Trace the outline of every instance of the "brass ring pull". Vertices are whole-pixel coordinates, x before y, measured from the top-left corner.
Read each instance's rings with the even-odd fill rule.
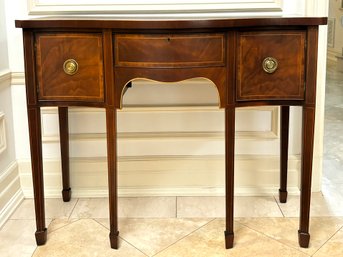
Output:
[[[278,62],[275,58],[271,57],[268,57],[264,59],[262,65],[264,71],[271,74],[272,73],[274,73],[278,67]]]
[[[65,61],[63,65],[63,69],[65,73],[69,75],[73,75],[77,73],[78,69],[78,62],[77,64],[76,60],[72,59],[69,59]]]

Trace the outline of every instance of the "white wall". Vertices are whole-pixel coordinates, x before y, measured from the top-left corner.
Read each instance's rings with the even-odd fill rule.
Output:
[[[5,13],[5,9],[4,0],[1,0],[0,3],[0,54],[1,58],[0,63],[0,71],[8,69],[8,64],[9,66],[8,59],[8,54],[7,39]]]
[[[136,82],[124,98],[125,108],[119,113],[118,124],[120,134],[119,147],[120,162],[119,167],[119,193],[123,195],[219,195],[224,193],[224,141],[223,137],[224,123],[223,111],[215,107],[218,103],[217,94],[213,85],[207,81],[193,80],[174,85],[140,81]],[[236,172],[236,194],[270,194],[277,193],[279,177],[279,129],[278,125],[279,109],[272,107],[250,109],[241,109],[237,111]],[[70,125],[71,136],[72,188],[75,196],[107,196],[105,126],[104,110],[85,108],[73,108],[71,112]],[[6,16],[9,47],[10,68],[13,72],[12,87],[13,92],[12,96],[16,139],[16,154],[18,159],[23,190],[26,196],[32,196],[31,176],[26,115],[21,30],[14,28],[14,19],[27,17],[27,0],[15,1],[7,0]],[[43,111],[43,137],[44,147],[46,188],[48,196],[60,196],[60,171],[58,137],[58,122],[55,108],[48,108]],[[290,193],[298,193],[300,160],[300,150],[301,112],[300,108],[292,108],[291,119],[289,178]],[[261,6],[260,2],[264,2],[264,11],[252,13],[250,8],[247,15],[278,14],[283,9],[285,14],[303,14],[307,12],[313,15],[325,15],[325,8],[317,9],[306,1],[283,1],[254,1]],[[50,14],[52,10],[62,12],[77,7],[79,11],[91,7],[82,5],[70,7],[62,5],[48,6],[49,1],[31,1],[29,9],[36,14]],[[314,174],[314,191],[320,190],[320,183],[322,146],[321,139],[322,129],[319,125],[316,129],[316,164]],[[319,87],[324,88],[325,69],[319,69]],[[317,123],[321,123],[323,110],[321,108],[323,101],[319,100]],[[244,8],[248,5],[245,1],[232,1]],[[242,9],[228,15],[241,15],[246,9]],[[325,66],[325,54],[321,48],[320,55]],[[112,5],[107,8],[116,9]],[[317,97],[322,100],[322,94]]]
[[[304,15],[306,12],[306,0],[284,0],[283,3],[283,13],[287,15]]]
[[[14,138],[13,115],[11,97],[11,74],[9,68],[8,56],[7,39],[4,1],[0,1],[0,228],[23,197],[20,187],[20,182],[14,144]]]
[[[334,42],[333,47],[329,47],[328,50],[328,54],[331,60],[336,61],[336,56],[339,55],[343,55],[343,24],[342,26],[343,18],[343,12],[342,1],[340,0],[330,0],[329,5],[329,18],[334,20],[335,25],[334,26]]]

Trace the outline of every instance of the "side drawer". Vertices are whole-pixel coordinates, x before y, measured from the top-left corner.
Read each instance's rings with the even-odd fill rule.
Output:
[[[174,34],[145,35],[125,34],[117,34],[114,39],[115,51],[115,65],[118,67],[155,67],[159,68],[170,67],[197,67],[220,66],[224,66],[225,60],[225,34],[194,34],[190,35]]]
[[[39,100],[72,101],[91,101],[104,102],[103,59],[102,35],[99,33],[60,33],[53,34],[49,33],[38,33],[36,36],[36,55],[37,77],[39,85],[39,92],[38,96]]]
[[[252,32],[242,32],[238,34],[237,53],[236,67],[237,67],[236,101],[255,100],[303,100],[305,87],[304,81],[305,63],[305,49],[306,31],[254,31]]]

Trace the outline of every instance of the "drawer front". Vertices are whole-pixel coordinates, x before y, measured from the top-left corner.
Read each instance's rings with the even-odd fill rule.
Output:
[[[224,34],[204,34],[182,35],[145,35],[119,34],[115,36],[115,65],[118,67],[156,67],[160,68],[169,67],[198,67],[219,66],[223,66],[225,62],[225,38]]]
[[[45,34],[36,34],[36,54],[37,76],[39,87],[38,99],[43,100],[70,101],[95,101],[100,102],[104,101],[103,61],[102,38],[102,34],[86,33],[75,34],[67,33]]]
[[[304,82],[305,60],[305,39],[306,33],[303,31],[281,31],[267,32],[260,31],[256,32],[243,32],[238,35],[237,60],[236,101],[253,100],[303,100],[305,87]]]

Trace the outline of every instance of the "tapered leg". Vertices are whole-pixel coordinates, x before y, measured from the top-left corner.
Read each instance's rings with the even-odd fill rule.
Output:
[[[70,178],[69,159],[69,140],[68,119],[68,107],[58,107],[59,115],[59,119],[60,141],[61,156],[62,176],[62,180],[63,188],[62,193],[63,201],[65,202],[69,202],[71,198]]]
[[[311,198],[311,183],[312,173],[313,151],[314,131],[315,111],[315,107],[303,107],[303,121],[302,144],[302,157],[301,180],[301,189],[300,204],[300,222],[298,234],[299,238],[298,238],[300,247],[308,248],[310,238],[309,229],[310,202]]]
[[[35,233],[36,241],[37,245],[42,245],[46,243],[47,237],[47,230],[45,224],[45,217],[44,194],[43,169],[42,156],[41,126],[40,107],[28,107],[28,113],[29,131],[30,143],[31,157],[32,173],[33,183],[34,199],[36,219],[36,227],[37,229]]]
[[[233,230],[234,222],[234,151],[235,129],[235,107],[228,107],[225,111],[225,116],[226,124],[225,128],[226,132],[225,131],[226,159],[226,176],[225,180],[226,188],[226,222],[225,241],[225,245],[226,249],[233,248],[234,234]]]
[[[119,233],[118,228],[117,205],[117,159],[116,122],[116,109],[112,108],[106,108],[107,137],[108,171],[109,198],[110,225],[110,235],[109,233],[111,248],[118,249],[118,241]]]
[[[280,161],[280,182],[279,197],[279,201],[282,203],[286,203],[287,199],[287,184],[288,162],[288,153],[289,131],[289,106],[281,106],[281,110],[280,127],[281,132],[280,153],[281,156]]]

